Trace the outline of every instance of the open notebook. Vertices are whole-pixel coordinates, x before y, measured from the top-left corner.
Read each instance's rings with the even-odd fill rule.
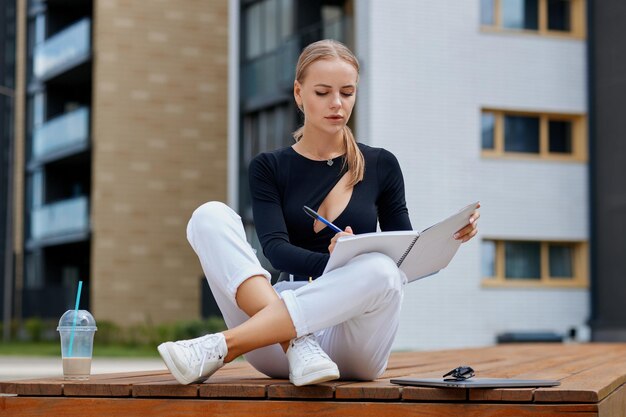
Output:
[[[373,252],[383,253],[395,261],[400,269],[404,272],[410,282],[433,274],[446,267],[458,250],[461,242],[453,238],[454,233],[469,223],[469,218],[478,205],[478,201],[465,207],[455,214],[421,232],[411,231],[376,232],[343,237],[338,240],[325,269],[324,274],[344,265],[353,258],[361,254]]]

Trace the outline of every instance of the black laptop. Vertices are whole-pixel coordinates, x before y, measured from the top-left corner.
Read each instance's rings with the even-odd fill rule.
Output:
[[[496,378],[474,378],[463,380],[445,380],[442,378],[394,378],[389,381],[394,384],[425,387],[470,388],[518,388],[547,387],[557,386],[561,383],[556,380],[540,380],[518,379]]]

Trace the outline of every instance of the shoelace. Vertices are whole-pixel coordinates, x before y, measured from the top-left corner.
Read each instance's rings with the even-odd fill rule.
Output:
[[[300,355],[303,359],[305,363],[310,362],[315,356],[320,355],[326,358],[326,354],[321,348],[313,335],[307,335],[296,339],[292,342],[294,346],[300,347],[299,352],[303,353]]]
[[[222,358],[218,349],[218,344],[214,343],[218,337],[215,334],[197,339],[180,341],[176,342],[187,348],[190,354],[186,356],[187,364],[190,368],[194,362],[200,361],[200,369],[198,377],[201,377],[204,367],[205,361],[208,359]]]

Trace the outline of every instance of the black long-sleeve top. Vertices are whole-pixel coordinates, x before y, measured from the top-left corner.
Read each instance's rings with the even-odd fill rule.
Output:
[[[346,171],[342,157],[335,158],[331,166],[325,161],[315,161],[300,155],[290,146],[273,151],[259,154],[251,161],[249,169],[249,183],[251,191],[254,222],[265,255],[276,269],[296,275],[317,277],[321,275],[329,259],[328,246],[335,233],[326,226],[317,234],[313,228],[313,220],[302,209],[306,205],[317,211],[322,202]],[[355,234],[375,232],[379,222],[381,231],[412,230],[406,205],[403,176],[397,160],[393,154],[383,149],[359,144],[365,160],[364,180],[354,186],[353,193],[345,210],[335,219],[328,219],[343,230],[350,225]]]

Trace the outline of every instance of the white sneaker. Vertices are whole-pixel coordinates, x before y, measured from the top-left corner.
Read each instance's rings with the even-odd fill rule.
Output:
[[[290,341],[289,347],[286,353],[289,363],[289,378],[292,383],[297,386],[309,385],[328,381],[338,379],[340,375],[337,365],[332,361],[319,345],[313,334],[309,334]]]
[[[167,367],[179,383],[185,385],[197,382],[202,382],[224,365],[223,361],[228,351],[225,339],[223,333],[216,333],[203,336],[198,338],[173,342],[166,342],[159,345],[158,350]]]

